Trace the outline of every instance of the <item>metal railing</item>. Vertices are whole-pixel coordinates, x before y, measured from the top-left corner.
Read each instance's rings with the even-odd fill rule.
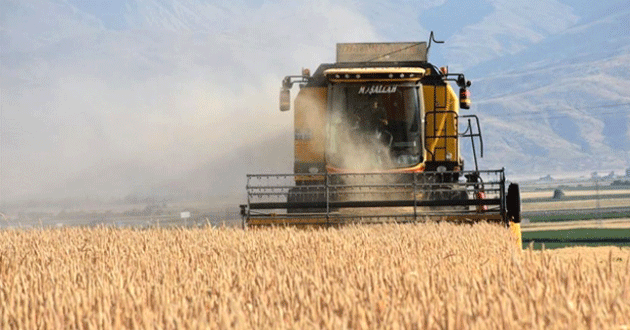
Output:
[[[505,178],[503,169],[499,170],[428,173],[351,173],[289,174],[256,174],[247,176],[247,204],[241,205],[241,214],[243,218],[243,225],[286,224],[326,224],[331,225],[349,222],[382,222],[386,221],[407,222],[427,220],[432,218],[443,219],[505,221]],[[460,180],[456,182],[442,182],[445,177],[459,176]],[[312,184],[298,184],[306,177],[311,179]],[[473,176],[475,180],[465,179]],[[303,179],[296,181],[296,177]]]

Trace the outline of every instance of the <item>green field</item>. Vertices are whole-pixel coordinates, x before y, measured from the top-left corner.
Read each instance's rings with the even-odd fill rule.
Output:
[[[576,246],[630,246],[630,229],[570,229],[566,230],[556,230],[542,231],[522,232],[523,244],[523,248],[528,248],[533,241],[533,249],[541,249],[543,244],[547,248],[558,248]]]
[[[532,223],[539,222],[553,222],[572,221],[581,220],[604,219],[611,219],[626,218],[630,218],[630,212],[618,211],[609,212],[605,211],[600,212],[583,213],[567,214],[560,214],[534,215],[530,215],[526,216]]]
[[[527,198],[523,198],[522,201],[524,203],[549,202],[577,201],[588,200],[595,200],[599,198],[600,200],[626,198],[630,198],[630,194],[600,194],[599,196],[589,195],[568,196],[564,196],[558,199],[551,197]]]

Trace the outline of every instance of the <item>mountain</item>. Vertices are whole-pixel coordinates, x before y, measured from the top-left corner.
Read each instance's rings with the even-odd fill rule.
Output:
[[[482,167],[505,167],[514,174],[625,167],[628,161],[627,73],[630,65],[627,37],[623,34],[628,17],[628,2],[612,1],[596,5],[587,1],[532,0],[528,2],[486,0],[471,4],[448,0],[416,1],[406,0],[334,1],[330,2],[237,0],[228,3],[200,0],[94,0],[5,0],[0,7],[0,200],[54,196],[125,195],[130,192],[145,194],[236,193],[242,188],[245,172],[291,171],[291,114],[277,111],[277,95],[283,75],[298,74],[303,66],[314,70],[320,63],[334,61],[336,42],[425,40],[432,29],[445,44],[432,46],[431,59],[438,65],[448,64],[452,71],[463,70],[473,82],[474,110],[482,119],[486,152]]]
[[[509,164],[513,172],[540,172],[587,171],[593,169],[622,169],[630,164],[630,132],[628,123],[630,114],[629,72],[630,66],[630,36],[624,33],[622,28],[630,17],[630,3],[618,3],[594,18],[586,20],[521,52],[485,63],[469,70],[469,77],[477,76],[473,88],[477,102],[476,111],[489,118],[485,124],[486,140],[488,144],[488,158],[492,164]]]
[[[459,70],[492,60],[500,56],[515,54],[547,38],[568,28],[577,22],[578,18],[573,12],[571,7],[554,0],[517,1],[505,0],[490,0],[475,8],[487,8],[482,16],[474,16],[478,21],[459,28],[455,34],[447,39],[445,62],[454,69]],[[458,17],[449,13],[467,13],[468,9],[458,10],[461,4],[455,1],[447,1],[448,8],[445,17],[445,24],[457,24],[457,19],[448,19]]]

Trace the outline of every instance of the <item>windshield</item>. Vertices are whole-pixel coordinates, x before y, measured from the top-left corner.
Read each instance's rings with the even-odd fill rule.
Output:
[[[382,83],[366,83],[357,85],[339,84],[333,85],[330,93],[331,105],[327,138],[327,162],[334,167],[352,170],[371,170],[407,167],[418,164],[421,160],[421,147],[419,113],[419,88],[414,85],[397,85]]]

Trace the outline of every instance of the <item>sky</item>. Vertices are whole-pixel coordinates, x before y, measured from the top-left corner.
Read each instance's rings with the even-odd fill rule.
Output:
[[[462,70],[506,54],[513,53],[576,24],[591,5],[584,1],[573,2],[573,7],[555,0],[516,1],[504,0],[485,0],[474,6],[446,0],[418,1],[397,0],[285,1],[237,0],[229,2],[192,0],[125,0],[103,1],[62,0],[7,0],[0,4],[0,201],[70,197],[119,197],[130,193],[147,194],[169,194],[167,187],[175,187],[178,180],[189,180],[190,175],[241,157],[243,166],[239,171],[271,171],[275,167],[291,172],[291,147],[292,113],[279,113],[277,97],[283,75],[298,74],[304,66],[314,70],[321,63],[334,61],[336,42],[418,41],[427,39],[431,30],[448,43],[431,48],[431,58],[438,66],[445,62],[455,70]],[[224,187],[212,185],[216,178],[211,175],[199,188],[220,195]],[[266,151],[255,147],[265,141],[272,143]],[[475,56],[461,56],[473,47]]]

